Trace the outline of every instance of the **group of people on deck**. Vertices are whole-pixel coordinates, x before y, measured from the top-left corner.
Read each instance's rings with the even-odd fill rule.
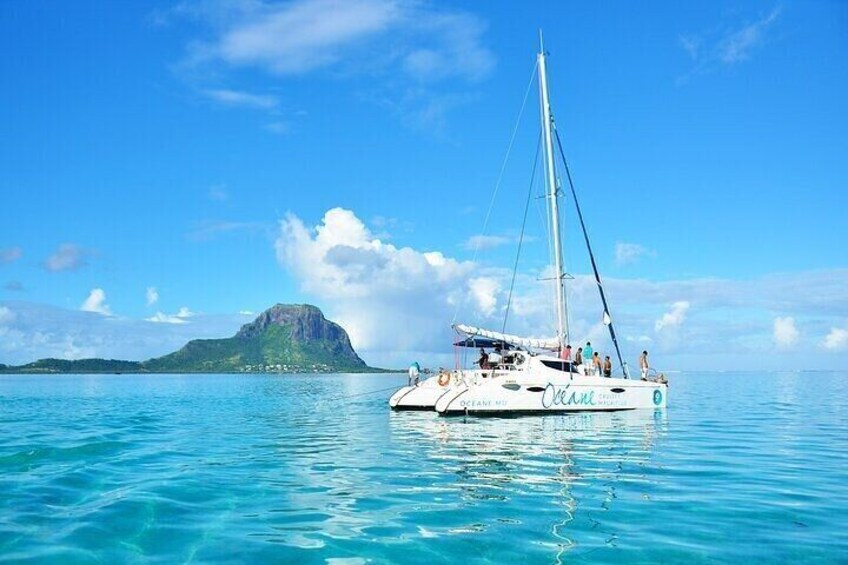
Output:
[[[578,347],[576,353],[572,354],[572,346],[568,344],[560,350],[559,359],[570,362],[574,367],[581,366],[585,376],[602,376],[608,378],[612,378],[612,364],[610,356],[606,355],[602,359],[600,354],[592,348],[591,342],[587,341],[585,347]],[[492,353],[487,353],[484,348],[480,348],[480,357],[477,362],[481,369],[486,370],[496,368],[501,364],[509,361],[502,352],[501,344],[496,344]],[[649,370],[648,353],[645,349],[639,357],[639,365],[642,380],[647,380]]]
[[[608,378],[612,376],[612,363],[609,355],[605,356],[603,360],[598,352],[594,351],[591,344],[588,340],[585,347],[578,347],[576,353],[572,354],[572,346],[569,344],[562,348],[560,352],[560,358],[565,361],[569,361],[578,366],[582,365],[584,374],[590,376],[603,376]]]
[[[560,358],[565,361],[570,361],[574,365],[583,367],[584,374],[588,376],[598,376],[602,375],[608,378],[612,377],[612,363],[609,355],[604,356],[603,360],[598,352],[593,350],[590,341],[587,341],[585,347],[579,347],[572,358],[572,346],[568,344],[560,350]],[[647,380],[649,366],[648,361],[648,351],[643,351],[639,359],[639,363],[642,380]]]

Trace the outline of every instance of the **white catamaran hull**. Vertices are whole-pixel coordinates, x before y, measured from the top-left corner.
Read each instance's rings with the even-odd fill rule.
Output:
[[[396,391],[389,399],[390,408],[397,410],[433,410],[438,399],[450,391],[464,385],[457,374],[452,376],[439,375],[428,378],[415,385],[405,386]]]
[[[452,389],[439,397],[434,409],[441,415],[461,414],[542,413],[594,411],[609,411],[665,408],[667,403],[667,383],[619,378],[607,378],[555,370],[544,365],[543,358],[535,357],[528,360],[529,368],[522,370],[505,372],[477,371],[467,373],[461,385]]]

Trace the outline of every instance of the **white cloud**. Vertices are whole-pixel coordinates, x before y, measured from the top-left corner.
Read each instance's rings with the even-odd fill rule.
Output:
[[[796,344],[799,336],[799,332],[795,325],[795,321],[793,317],[778,317],[774,319],[773,332],[773,337],[774,341],[779,347],[786,348],[790,347]]]
[[[4,325],[9,323],[13,321],[16,317],[15,313],[12,310],[5,306],[0,306],[0,325]]]
[[[0,323],[0,362],[8,364],[21,364],[48,357],[71,359],[96,357],[133,360],[142,360],[172,352],[194,339],[231,337],[244,322],[244,317],[237,315],[198,315],[191,319],[199,322],[188,324],[152,324],[145,321],[113,316],[93,316],[87,312],[19,301],[0,306],[10,308],[16,317],[4,325]]]
[[[504,236],[486,235],[474,235],[464,242],[463,247],[468,250],[488,249],[498,247],[510,243],[512,239]]]
[[[157,303],[159,299],[159,295],[158,290],[154,287],[148,287],[146,290],[146,305],[151,306]]]
[[[491,316],[496,312],[497,304],[497,296],[500,290],[500,285],[496,279],[485,277],[477,277],[472,279],[468,283],[469,289],[479,311],[486,316]]]
[[[255,313],[253,311],[247,310],[240,310],[238,313],[243,316],[253,316]]]
[[[196,315],[195,313],[191,311],[188,307],[183,306],[179,309],[177,314],[175,315],[178,317],[183,319],[192,317]]]
[[[54,253],[45,260],[44,266],[48,271],[57,272],[77,269],[87,265],[86,257],[90,254],[88,251],[75,244],[69,243],[62,243]]]
[[[276,247],[279,261],[317,305],[349,331],[357,351],[375,365],[403,366],[409,355],[449,362],[439,355],[451,356],[449,325],[457,312],[456,321],[500,330],[510,284],[511,270],[490,268],[457,260],[438,251],[396,247],[379,238],[351,211],[338,208],[328,211],[315,228],[290,215],[281,222]],[[649,342],[661,357],[663,366],[669,366],[669,359],[689,358],[689,366],[703,362],[703,352],[720,349],[728,355],[725,367],[743,366],[754,358],[761,359],[774,350],[772,313],[796,310],[822,321],[818,325],[848,317],[848,269],[795,273],[777,273],[749,280],[697,279],[652,282],[638,279],[605,278],[605,288],[618,335],[623,336],[624,355],[633,365],[636,354]],[[506,331],[526,336],[549,337],[554,330],[553,294],[548,271],[518,272]],[[613,351],[606,329],[600,322],[602,310],[593,276],[577,274],[567,283],[571,342],[593,341],[599,351]],[[829,326],[820,328],[823,337]]]
[[[694,66],[688,73],[678,79],[678,83],[684,82],[694,75],[709,73],[719,68],[738,64],[751,58],[752,52],[766,43],[766,37],[769,30],[781,15],[782,8],[778,5],[768,13],[749,23],[743,25],[737,24],[719,30],[696,34],[685,35],[680,37],[680,44],[692,61]]]
[[[361,0],[301,0],[282,4],[266,5],[223,33],[218,43],[211,47],[213,54],[230,63],[240,65],[258,65],[280,74],[298,74],[338,62],[359,42],[385,30],[398,21],[402,14],[396,1]]]
[[[81,305],[80,310],[87,312],[99,313],[105,316],[111,316],[112,314],[109,306],[106,302],[106,295],[104,290],[100,288],[93,288],[89,295]]]
[[[0,249],[0,264],[13,262],[19,259],[22,255],[22,251],[21,247],[17,246],[12,247]]]
[[[300,219],[290,214],[280,224],[280,233],[276,245],[278,259],[294,276],[304,291],[318,298],[320,303],[349,333],[354,346],[365,352],[393,348],[397,351],[414,351],[434,350],[452,339],[448,326],[457,304],[469,295],[468,280],[473,265],[447,257],[437,251],[423,252],[407,247],[399,248],[377,239],[353,212],[339,207],[326,212],[320,224],[312,229],[306,227]]]
[[[219,3],[189,2],[174,12],[200,20],[212,28],[212,40],[192,41],[183,68],[196,77],[209,74],[218,82],[223,72],[252,67],[282,78],[323,71],[338,80],[352,81],[364,76],[368,86],[355,89],[360,98],[391,109],[412,126],[435,130],[442,127],[447,112],[455,106],[468,103],[471,98],[456,88],[462,83],[473,84],[489,75],[495,64],[493,53],[483,45],[486,24],[473,14],[416,0],[299,0],[275,3],[258,0],[225,7]],[[250,94],[235,90],[205,89],[206,93],[224,102],[276,110],[280,102],[275,98]],[[265,128],[275,133],[289,133],[288,121],[274,120]],[[449,84],[451,92],[434,90],[436,84]]]
[[[145,318],[145,321],[157,323],[174,324],[186,324],[189,318],[196,316],[196,314],[183,305],[176,314],[168,314],[158,311],[152,316]]]
[[[644,256],[649,255],[655,255],[652,251],[642,245],[634,243],[617,242],[615,246],[615,263],[620,266],[635,263]]]
[[[661,318],[655,322],[655,332],[667,331],[679,327],[686,318],[686,314],[690,307],[690,303],[687,301],[677,301],[673,303],[671,310],[663,314]]]
[[[275,96],[254,94],[242,91],[223,89],[201,91],[206,97],[212,100],[226,105],[268,110],[276,108],[279,104],[279,100]]]
[[[768,29],[781,13],[781,9],[778,5],[768,14],[756,21],[730,33],[721,40],[718,45],[718,54],[721,61],[727,64],[731,64],[746,60],[750,57],[751,50],[761,44]]]
[[[840,351],[848,349],[848,329],[839,328],[833,327],[826,336],[823,342],[823,347],[832,351]]]

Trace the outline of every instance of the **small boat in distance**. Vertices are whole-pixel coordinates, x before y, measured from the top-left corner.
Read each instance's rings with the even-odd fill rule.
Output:
[[[478,369],[458,369],[449,372],[443,371],[420,382],[401,388],[390,397],[389,404],[392,409],[434,410],[441,415],[502,415],[524,413],[550,413],[596,411],[611,411],[665,408],[667,401],[667,384],[662,376],[653,380],[631,379],[619,348],[603,287],[591,249],[585,225],[552,116],[548,95],[545,52],[540,38],[540,50],[537,60],[544,154],[546,192],[552,243],[555,293],[556,337],[545,339],[527,338],[456,323],[452,327],[463,338],[453,345],[501,351],[491,364],[481,362]],[[621,372],[618,376],[603,377],[587,365],[577,363],[561,355],[569,341],[563,265],[560,232],[559,196],[561,191],[554,158],[554,140],[555,136],[582,229],[603,306],[603,319],[616,350]]]

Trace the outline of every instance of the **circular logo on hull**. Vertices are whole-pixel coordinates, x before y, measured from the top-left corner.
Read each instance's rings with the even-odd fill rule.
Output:
[[[656,406],[660,405],[662,401],[662,395],[661,391],[657,390],[655,390],[653,394],[653,401]]]

